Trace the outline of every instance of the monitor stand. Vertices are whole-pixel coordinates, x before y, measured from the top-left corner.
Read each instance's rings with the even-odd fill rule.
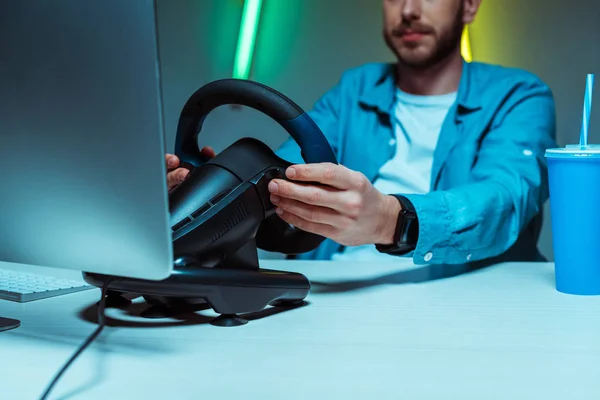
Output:
[[[20,326],[20,321],[13,319],[0,317],[0,332],[9,330],[17,328]]]

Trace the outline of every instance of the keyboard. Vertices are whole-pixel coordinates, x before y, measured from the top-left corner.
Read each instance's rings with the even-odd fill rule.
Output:
[[[94,286],[87,284],[83,281],[70,280],[47,276],[40,274],[28,273],[5,269],[0,269],[0,299],[13,301],[22,303],[37,300],[49,298],[95,288]]]

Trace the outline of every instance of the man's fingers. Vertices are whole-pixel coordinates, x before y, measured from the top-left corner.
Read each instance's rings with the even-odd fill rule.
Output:
[[[166,154],[165,159],[167,166],[167,185],[169,191],[184,181],[189,175],[190,171],[186,168],[180,167],[180,160],[176,155],[172,154]],[[204,146],[200,151],[203,156],[210,159],[216,156],[216,154],[213,148],[209,146]]]
[[[302,230],[319,235],[327,237],[331,237],[335,235],[336,229],[332,226],[308,221],[292,213],[278,209],[278,213],[279,217],[288,223]]]
[[[353,188],[358,184],[362,177],[359,173],[348,169],[342,166],[331,163],[316,163],[312,164],[303,164],[293,165],[287,168],[286,175],[291,180],[307,182],[317,182],[343,190]]]
[[[301,183],[295,182],[291,182],[281,179],[272,179],[268,187],[270,193],[286,199],[297,200],[307,204],[311,204],[317,206],[327,207],[336,203],[337,199],[333,198],[336,191],[334,189]]]
[[[208,158],[212,158],[216,156],[216,154],[213,148],[209,146],[206,146],[201,149],[201,154]]]
[[[171,171],[167,173],[167,179],[168,189],[170,190],[185,180],[189,174],[189,170],[185,168],[178,168],[177,170]]]
[[[167,153],[165,156],[165,159],[168,171],[172,171],[180,166],[180,160],[176,155]],[[210,159],[216,156],[216,154],[213,148],[209,146],[205,146],[199,151],[203,156]]]
[[[179,158],[173,154],[166,154],[165,156],[165,160],[167,167],[168,172],[173,170],[179,166]]]
[[[341,191],[333,188],[308,184],[288,181],[280,179],[274,179],[269,182],[268,188],[271,194],[276,195],[283,198],[295,200],[308,204],[333,208],[337,209],[334,205],[340,204],[343,200]]]
[[[270,198],[272,203],[285,212],[291,213],[307,221],[334,226],[344,226],[347,218],[336,211],[330,208],[311,205],[300,202],[299,201],[282,198],[278,196],[274,195]]]

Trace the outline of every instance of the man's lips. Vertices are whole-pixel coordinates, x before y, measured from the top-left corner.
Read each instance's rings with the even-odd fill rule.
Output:
[[[402,32],[399,36],[401,40],[406,41],[417,41],[424,37],[427,34],[423,32],[409,31],[404,31],[406,32]]]

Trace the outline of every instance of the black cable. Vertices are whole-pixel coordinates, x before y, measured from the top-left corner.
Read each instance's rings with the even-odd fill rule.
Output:
[[[108,280],[103,284],[101,298],[98,305],[97,313],[98,322],[99,326],[80,346],[71,357],[63,366],[50,383],[41,397],[40,400],[46,400],[53,388],[68,368],[83,351],[88,346],[92,343],[101,332],[105,325],[105,312],[107,290],[109,281]]]

